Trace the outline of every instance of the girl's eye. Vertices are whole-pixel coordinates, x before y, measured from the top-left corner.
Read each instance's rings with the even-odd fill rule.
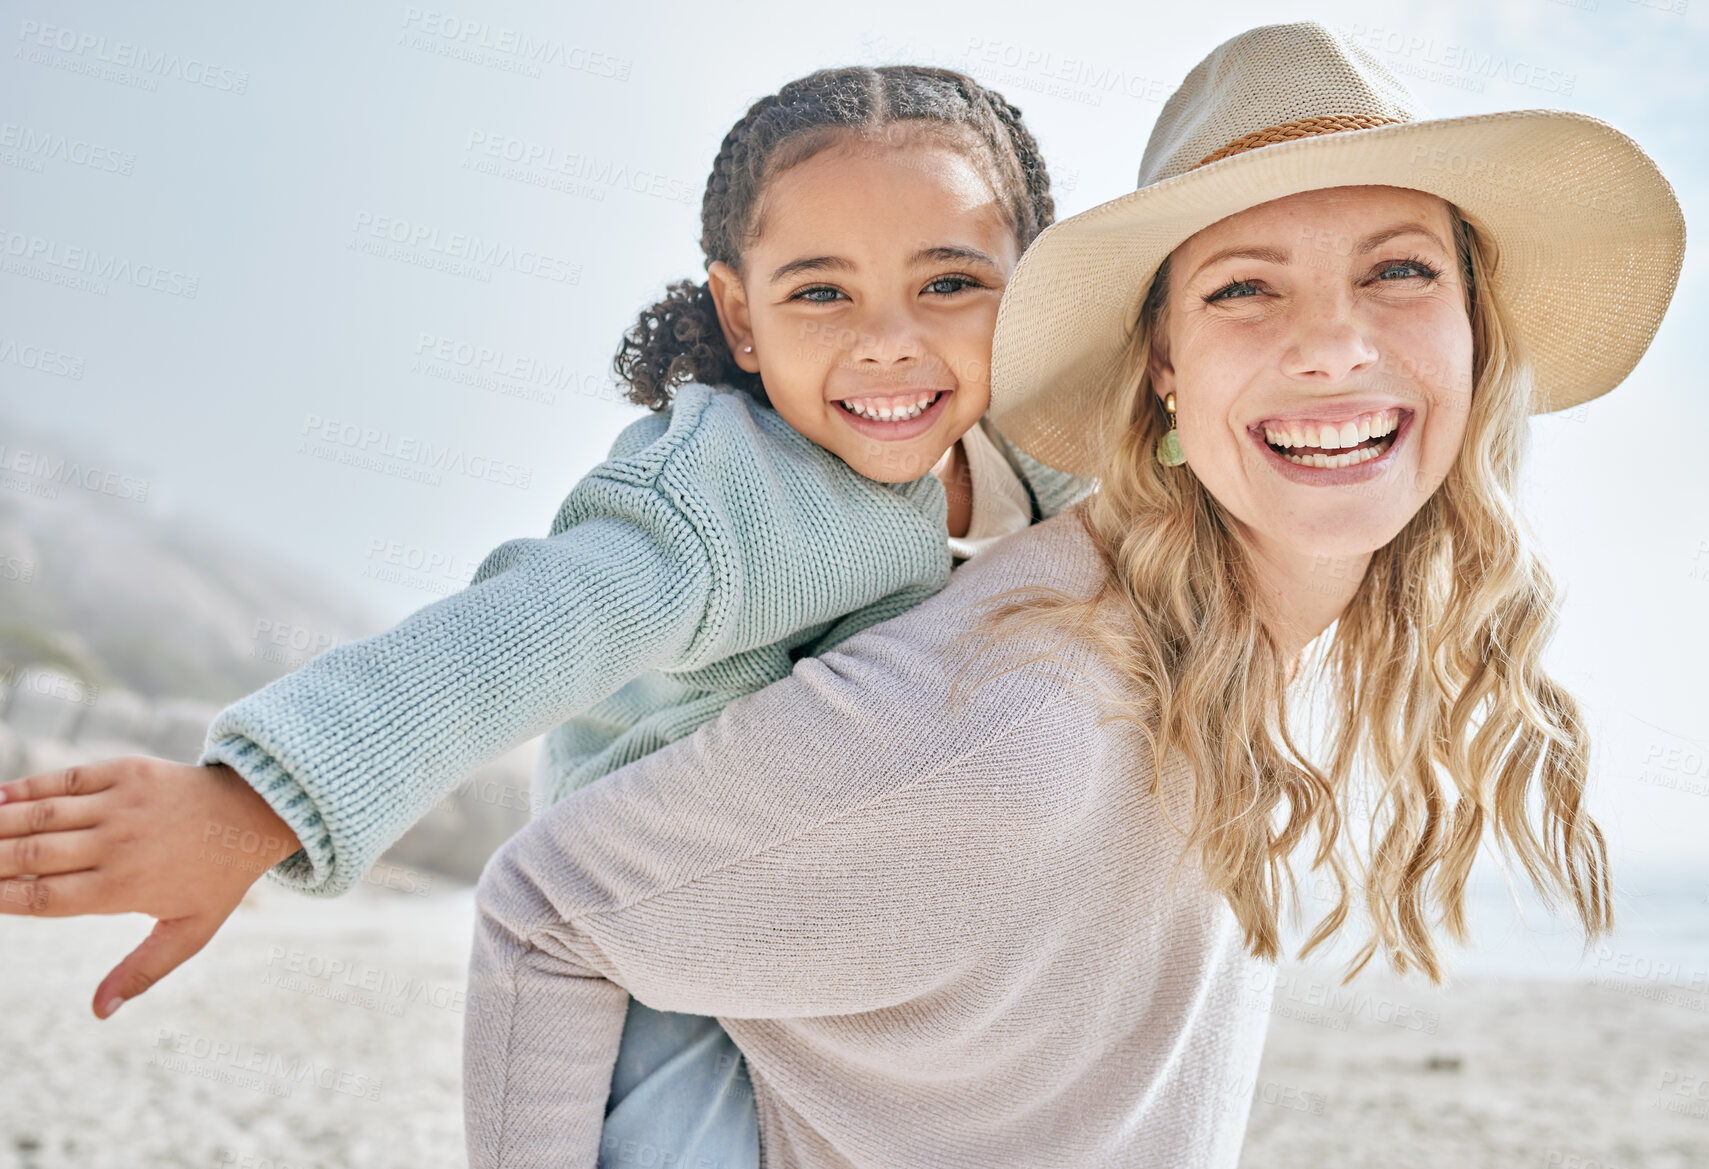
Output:
[[[829,286],[814,286],[799,291],[792,295],[790,299],[804,300],[814,303],[830,303],[842,295],[840,291]]]
[[[1396,280],[1418,278],[1433,280],[1439,275],[1438,271],[1419,259],[1413,259],[1390,261],[1381,266],[1376,276],[1377,280]]]
[[[1249,281],[1235,281],[1203,298],[1207,303],[1227,299],[1234,299],[1257,295],[1259,290],[1256,285]]]
[[[971,287],[981,287],[980,282],[969,277],[960,275],[940,276],[926,285],[926,291],[941,295],[952,295]]]

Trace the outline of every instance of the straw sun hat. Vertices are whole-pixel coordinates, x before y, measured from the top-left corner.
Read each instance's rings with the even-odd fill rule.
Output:
[[[1302,191],[1350,185],[1384,185],[1428,191],[1449,201],[1500,253],[1493,283],[1510,316],[1511,330],[1534,366],[1541,413],[1562,409],[1604,394],[1625,379],[1651,341],[1673,293],[1684,255],[1684,220],[1671,186],[1637,143],[1597,118],[1562,110],[1527,110],[1421,121],[1412,95],[1370,53],[1315,22],[1254,28],[1220,45],[1190,73],[1159,114],[1140,165],[1138,190],[1055,224],[1039,235],[1019,262],[1001,304],[993,346],[991,414],[996,425],[1028,454],[1064,471],[1094,475],[1102,448],[1096,405],[1111,383],[1152,279],[1165,256],[1192,234],[1239,211]]]

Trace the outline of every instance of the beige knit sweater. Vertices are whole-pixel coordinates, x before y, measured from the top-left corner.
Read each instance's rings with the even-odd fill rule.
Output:
[[[466,1023],[465,1104],[472,1166],[593,1166],[628,994],[657,1009],[717,1016],[743,1053],[754,1088],[763,1169],[985,1169],[1042,1166],[1232,1169],[1238,1158],[1266,1029],[1274,968],[1245,954],[1231,910],[1201,885],[1195,856],[1168,882],[1182,843],[1151,793],[1150,753],[1130,722],[1102,722],[1099,695],[1124,684],[1083,644],[972,686],[986,666],[1045,647],[1036,631],[1009,636],[987,657],[957,639],[999,592],[1027,584],[1089,590],[1100,565],[1074,510],[1007,539],[957,571],[944,592],[735,703],[693,735],[571,794],[513,839],[490,864],[481,887]],[[1191,774],[1175,756],[1165,768],[1165,800],[1184,823]],[[957,667],[974,663],[952,696]]]

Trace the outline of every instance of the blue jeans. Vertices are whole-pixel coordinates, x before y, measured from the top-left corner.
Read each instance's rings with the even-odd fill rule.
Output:
[[[758,1130],[751,1083],[741,1053],[716,1018],[653,1010],[630,997],[603,1126],[598,1169],[758,1169]]]

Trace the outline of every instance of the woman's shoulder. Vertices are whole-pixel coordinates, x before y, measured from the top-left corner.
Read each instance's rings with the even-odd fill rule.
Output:
[[[1096,648],[1089,639],[1064,635],[1063,626],[1025,614],[990,626],[985,619],[1007,603],[1054,593],[1076,601],[1096,595],[1104,578],[1105,564],[1074,507],[1063,513],[1004,538],[953,572],[947,587],[909,611],[852,637],[832,652],[859,655],[884,663],[919,702],[930,705],[934,694],[947,691],[955,678],[986,673],[983,666],[1036,659],[1051,665],[1019,670],[998,691],[1013,686],[1032,691],[1047,674],[1065,667],[1079,672],[1102,673]]]
[[[863,631],[822,655],[796,663],[793,683],[804,693],[820,696],[825,725],[834,726],[836,755],[881,763],[870,782],[876,787],[939,774],[979,774],[985,781],[968,799],[987,799],[988,806],[1016,812],[1031,790],[1046,809],[1059,807],[1064,784],[1081,779],[1127,749],[1110,736],[1129,724],[1107,717],[1129,706],[1131,691],[1096,643],[1071,625],[1023,614],[988,627],[983,620],[994,609],[1035,589],[1051,589],[1079,598],[1094,595],[1101,580],[1101,558],[1072,511],[1013,534],[955,571],[947,588],[907,612]],[[806,717],[797,725],[814,725],[813,741],[823,746],[828,734]]]
[[[1009,590],[1030,588],[1051,589],[1080,598],[1095,593],[1102,580],[1106,565],[1083,521],[1081,508],[1073,506],[1000,540],[956,570],[940,601],[948,606],[969,607]]]

